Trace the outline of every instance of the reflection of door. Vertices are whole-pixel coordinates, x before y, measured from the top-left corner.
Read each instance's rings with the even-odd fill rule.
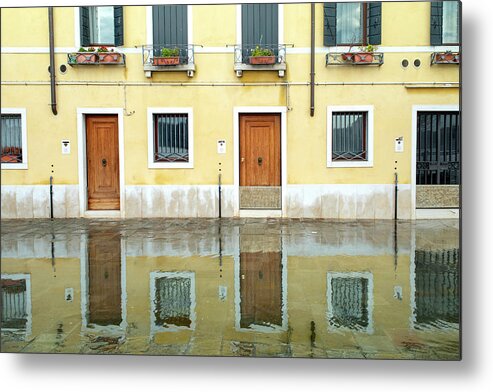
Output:
[[[118,210],[120,206],[119,171],[118,119],[116,115],[86,115],[87,173],[88,210]]]
[[[88,255],[89,265],[89,323],[100,325],[118,325],[122,322],[121,303],[121,259],[120,236],[112,232],[97,231],[89,235]]]
[[[255,114],[251,115],[241,114],[240,119],[240,208],[261,208],[280,209],[281,179],[280,126],[280,114]]]
[[[251,325],[271,325],[282,326],[282,275],[281,252],[242,252],[240,255],[240,279],[241,314],[240,325],[241,328],[247,328]]]

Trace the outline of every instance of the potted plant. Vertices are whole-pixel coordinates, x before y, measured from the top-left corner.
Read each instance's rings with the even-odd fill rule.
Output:
[[[374,58],[373,52],[376,50],[376,46],[369,44],[369,45],[361,47],[360,46],[360,51],[355,53],[354,54],[353,62],[358,63],[369,63],[373,62]]]
[[[97,56],[96,51],[94,47],[90,47],[87,49],[81,47],[75,55],[76,63],[79,64],[95,64],[97,61]]]
[[[167,66],[168,65],[179,65],[180,61],[180,52],[179,48],[174,47],[176,48],[162,48],[161,51],[160,56],[154,56],[153,59],[153,65],[157,65],[158,66],[163,65]]]
[[[116,51],[115,53],[113,48],[109,49],[105,46],[102,46],[97,49],[100,64],[101,63],[118,63],[120,62],[121,54],[117,52]]]
[[[255,47],[256,48],[251,50],[251,55],[249,58],[249,63],[253,65],[268,65],[275,64],[276,60],[276,57],[272,51],[272,50],[265,48],[263,48],[258,45]]]
[[[451,63],[460,63],[460,54],[458,53],[454,53],[450,51],[445,51],[447,52],[438,52],[434,53],[435,61],[435,63],[439,63],[437,64],[444,63],[446,64]]]

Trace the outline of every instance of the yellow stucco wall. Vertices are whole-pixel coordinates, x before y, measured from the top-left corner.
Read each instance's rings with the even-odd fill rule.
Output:
[[[2,108],[27,108],[28,148],[28,170],[2,170],[2,184],[48,184],[52,169],[57,184],[78,184],[77,108],[102,107],[125,108],[133,115],[124,117],[125,181],[127,185],[152,184],[213,184],[217,182],[218,162],[222,162],[224,184],[233,184],[233,107],[238,106],[286,106],[286,86],[207,86],[183,87],[132,85],[124,87],[123,83],[178,82],[189,85],[196,83],[220,83],[277,82],[308,83],[310,70],[310,4],[291,4],[284,6],[284,42],[294,45],[304,53],[288,53],[286,78],[279,78],[276,72],[245,72],[241,79],[234,75],[232,53],[195,53],[196,71],[194,78],[188,78],[184,72],[154,72],[151,79],[145,78],[140,52],[134,47],[146,43],[146,7],[124,7],[125,47],[128,51],[126,67],[69,67],[65,74],[57,73],[58,116],[50,114],[49,53],[2,53]],[[315,117],[309,117],[309,86],[293,85],[289,87],[289,110],[287,116],[287,172],[289,184],[355,183],[392,184],[396,159],[401,183],[410,183],[411,169],[411,107],[416,104],[450,105],[459,103],[459,90],[455,88],[407,89],[403,84],[370,86],[317,86],[315,92]],[[455,66],[430,66],[430,52],[385,53],[385,64],[380,67],[325,67],[325,54],[328,48],[323,48],[323,5],[316,4],[316,47],[324,51],[316,55],[316,83],[362,82],[366,83],[445,82],[459,82],[459,68]],[[327,110],[328,105],[375,105],[374,167],[370,168],[326,168]],[[147,169],[147,107],[194,107],[194,169]],[[429,46],[430,3],[383,3],[382,47]],[[27,9],[2,9],[1,47],[14,48],[23,47],[48,48],[47,8]],[[223,47],[236,42],[236,6],[232,5],[193,6],[193,42],[208,47]],[[56,47],[74,48],[74,8],[55,8]],[[393,149],[394,137],[405,136],[405,154],[396,154]],[[73,152],[69,155],[61,155],[61,139],[71,139]],[[217,139],[227,140],[227,155],[216,154]],[[113,86],[84,85],[94,81],[121,83]],[[56,54],[56,65],[66,64],[66,53]],[[13,85],[4,83],[14,81],[41,82],[45,84]],[[423,64],[417,70],[411,63],[417,57]],[[405,57],[411,64],[406,70],[400,64]]]

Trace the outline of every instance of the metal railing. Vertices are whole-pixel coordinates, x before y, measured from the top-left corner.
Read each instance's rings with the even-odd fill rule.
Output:
[[[126,61],[125,53],[115,52],[75,52],[73,53],[67,53],[67,62],[70,66],[79,65],[125,65]]]
[[[142,45],[142,60],[144,66],[158,66],[167,67],[181,65],[194,65],[194,47],[202,45],[186,44],[156,44],[154,45]],[[177,58],[176,62],[169,60],[160,61],[159,59],[171,59],[173,58]],[[173,51],[176,51],[176,55],[174,55]],[[166,53],[163,53],[163,49]]]
[[[258,65],[265,65],[286,64],[286,48],[294,45],[287,44],[265,45],[256,44],[254,45],[226,45],[234,47],[234,61],[235,65],[245,64]],[[269,57],[273,59],[266,59],[262,62],[255,63],[255,61],[250,59],[256,57]],[[264,55],[254,55],[257,49],[257,53],[263,50],[266,54]]]
[[[431,54],[431,64],[460,64],[460,52],[455,52],[447,51],[445,52],[435,52]]]
[[[381,66],[384,62],[384,54],[382,53],[348,52],[346,53],[327,53],[326,58],[326,66],[333,65],[344,65],[367,66],[371,65],[375,66]]]

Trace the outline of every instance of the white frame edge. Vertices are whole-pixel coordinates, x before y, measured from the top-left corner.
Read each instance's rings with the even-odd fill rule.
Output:
[[[327,130],[326,134],[327,140],[327,150],[326,152],[327,168],[364,168],[373,167],[374,132],[374,105],[345,105],[343,106],[327,106]],[[332,114],[339,112],[350,112],[355,111],[367,112],[367,160],[363,161],[332,161]]]
[[[1,108],[1,114],[21,114],[21,132],[22,154],[22,163],[1,163],[0,167],[2,171],[3,170],[28,170],[28,156],[27,133],[27,112],[26,108]]]
[[[148,107],[147,112],[147,123],[148,135],[147,133],[148,141],[148,169],[194,169],[194,159],[193,118],[193,107]],[[153,119],[153,114],[188,114],[188,138],[189,162],[154,162],[154,142]]]

